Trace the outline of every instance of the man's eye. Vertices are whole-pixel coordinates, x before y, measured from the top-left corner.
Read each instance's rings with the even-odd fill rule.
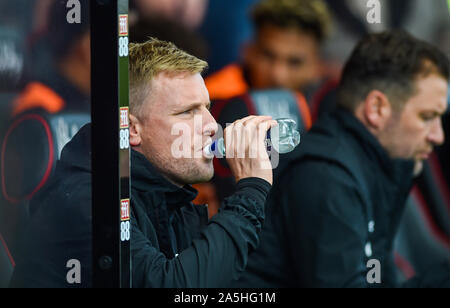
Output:
[[[421,114],[421,116],[422,120],[426,121],[430,121],[434,119],[437,116],[434,114]]]
[[[305,62],[301,59],[293,58],[288,60],[288,64],[292,67],[297,67],[303,64]]]
[[[262,53],[263,57],[270,61],[274,61],[275,57],[275,55],[269,51],[265,50],[263,50]]]

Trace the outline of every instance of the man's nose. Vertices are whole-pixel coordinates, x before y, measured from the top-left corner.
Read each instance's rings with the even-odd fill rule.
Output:
[[[443,144],[445,140],[445,135],[442,126],[442,121],[440,117],[438,120],[438,121],[435,122],[431,130],[428,138],[430,142],[437,146],[441,145]]]
[[[286,82],[287,84],[288,74],[288,70],[285,64],[280,61],[274,63],[272,69],[272,86],[281,87],[287,87]]]
[[[209,111],[206,111],[203,117],[204,121],[203,125],[203,135],[213,137],[216,133],[218,129],[218,125],[216,121]]]

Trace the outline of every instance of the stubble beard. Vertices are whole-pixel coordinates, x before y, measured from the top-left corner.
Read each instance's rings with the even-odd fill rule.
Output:
[[[152,164],[160,171],[162,175],[170,181],[178,186],[181,186],[207,182],[212,179],[214,172],[212,161],[207,161],[203,158],[180,158],[164,159],[161,157],[155,157],[149,159]]]

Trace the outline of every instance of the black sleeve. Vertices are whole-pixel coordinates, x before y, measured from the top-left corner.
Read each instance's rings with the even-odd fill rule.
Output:
[[[167,259],[139,229],[135,218],[132,221],[133,287],[168,287],[172,288],[185,287],[225,287],[242,272],[246,266],[249,252],[257,247],[259,239],[258,235],[264,219],[264,204],[271,185],[264,180],[252,178],[241,180],[237,185],[238,189],[236,193],[225,200],[220,212],[211,219],[201,234],[200,238],[193,241],[191,246],[172,259]]]
[[[23,231],[23,237],[20,242],[19,249],[15,257],[16,265],[9,287],[32,288],[80,288],[92,287],[92,227],[91,184],[90,175],[71,169],[61,177],[55,177],[49,185],[38,193],[31,201],[30,206],[36,208],[35,213]],[[80,282],[72,284],[68,282],[67,277],[70,267],[66,266],[69,260],[79,261],[80,267]]]
[[[282,208],[282,223],[285,227],[288,245],[287,249],[298,285],[310,287],[367,287],[366,277],[367,271],[365,260],[365,247],[367,235],[366,219],[364,215],[363,203],[359,196],[353,179],[339,166],[320,161],[308,161],[295,166],[288,171],[277,185],[282,187],[277,198],[278,204],[273,204]]]

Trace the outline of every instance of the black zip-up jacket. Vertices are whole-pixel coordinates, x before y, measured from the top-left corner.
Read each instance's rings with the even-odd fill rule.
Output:
[[[133,287],[224,287],[241,274],[246,266],[249,253],[256,248],[259,241],[258,234],[262,225],[264,213],[263,206],[271,185],[262,179],[254,178],[244,179],[238,183],[236,193],[225,200],[218,214],[208,221],[207,207],[193,205],[191,201],[196,197],[197,192],[190,186],[179,188],[161,176],[142,154],[132,151],[132,195],[132,233],[131,242],[133,261]]]
[[[250,257],[247,271],[234,286],[257,287],[361,287],[398,286],[393,253],[393,242],[413,180],[413,161],[392,160],[373,135],[350,112],[338,110],[320,119],[304,139],[294,155],[292,161],[275,182],[268,200],[265,226],[261,235],[261,245]],[[429,283],[440,285],[449,278],[447,265],[439,269],[447,269],[447,276],[427,276],[422,280],[411,281],[409,286],[422,286]],[[368,262],[372,258],[380,262],[381,284],[369,284],[367,278],[368,272],[376,267]],[[375,272],[370,272],[370,278],[374,278]]]
[[[131,181],[132,231],[131,236],[133,287],[215,287],[226,286],[243,271],[247,263],[249,252],[255,249],[259,241],[259,234],[264,218],[264,204],[271,185],[258,177],[245,179],[238,183],[238,191],[225,201],[219,214],[209,221],[205,206],[195,206],[191,203],[197,192],[189,186],[180,188],[170,183],[157,172],[144,156],[132,150],[131,162]],[[30,206],[35,212],[23,240],[11,283],[11,287],[92,287],[92,222],[90,124],[81,129],[64,149],[52,180],[32,201]],[[70,268],[66,267],[68,260],[78,260],[81,265],[81,283],[69,284],[66,278]]]

